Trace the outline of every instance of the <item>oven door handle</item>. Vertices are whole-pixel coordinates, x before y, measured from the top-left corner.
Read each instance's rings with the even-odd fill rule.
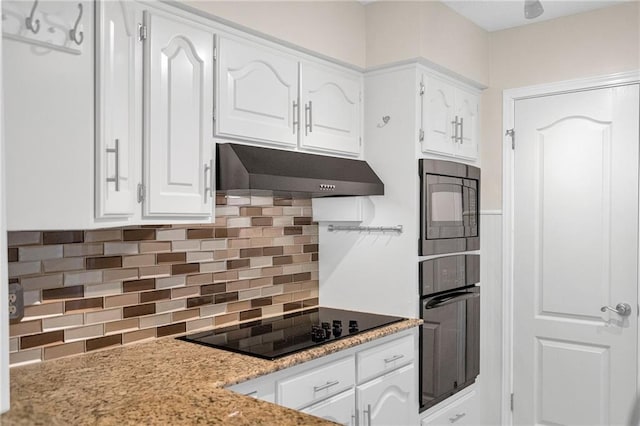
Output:
[[[454,292],[432,298],[432,299],[425,303],[425,309],[432,309],[436,308],[468,299],[476,298],[481,295],[477,292],[472,293],[468,292]]]

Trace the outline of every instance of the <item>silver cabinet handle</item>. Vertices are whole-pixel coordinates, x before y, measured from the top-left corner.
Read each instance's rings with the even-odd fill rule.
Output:
[[[463,144],[463,128],[464,130],[463,123],[463,119],[464,118],[460,117],[459,125],[460,127],[460,131],[459,140],[460,144]]]
[[[305,105],[305,117],[306,121],[305,126],[305,135],[313,131],[312,118],[312,101],[309,101],[309,103]]]
[[[371,418],[371,406],[369,403],[366,410],[363,410],[363,414],[366,413],[367,421],[367,426],[371,426],[372,425]]]
[[[106,182],[115,182],[115,191],[120,192],[119,177],[119,139],[115,139],[115,148],[106,148],[106,153],[113,153],[115,156],[115,176],[111,178],[107,177]]]
[[[299,128],[300,122],[300,111],[298,102],[294,100],[293,103],[293,134],[297,133],[296,132],[296,128],[300,129]]]
[[[458,117],[456,116],[454,120],[455,121],[451,121],[452,127],[452,133],[453,133],[451,137],[452,141],[455,143],[457,142],[458,122],[457,123]]]
[[[604,306],[600,308],[601,312],[605,312],[608,310],[614,312],[623,317],[629,316],[631,313],[631,307],[629,304],[625,303],[618,303],[615,308],[614,308],[610,306]]]
[[[207,195],[208,193],[212,199],[213,197],[213,160],[211,159],[208,164],[204,164],[204,202],[207,203]],[[210,172],[209,179],[206,178]],[[209,186],[206,185],[208,181]]]
[[[384,360],[385,364],[393,362],[400,359],[404,357],[404,355],[402,354],[397,354],[399,355],[395,355],[389,358],[385,358]]]
[[[256,390],[253,391],[248,393],[243,394],[246,396],[252,397],[256,397],[257,398],[258,391]]]
[[[453,417],[449,418],[449,422],[451,423],[455,423],[456,422],[460,419],[466,415],[466,413],[458,413]]]
[[[326,384],[317,386],[314,386],[314,392],[317,392],[322,390],[327,389],[340,383],[338,382],[340,381],[335,381],[331,382],[327,382]]]

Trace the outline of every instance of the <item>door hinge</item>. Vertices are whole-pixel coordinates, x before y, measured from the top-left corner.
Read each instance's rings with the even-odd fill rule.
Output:
[[[359,137],[359,146],[362,147],[362,137]]]
[[[138,24],[138,33],[139,41],[143,41],[146,40],[148,35],[147,30],[147,26],[142,24]]]
[[[215,123],[216,119],[216,110],[214,106],[213,111],[213,120]]]
[[[420,129],[419,132],[419,142],[425,141],[424,140],[424,138],[425,134],[423,129]]]
[[[512,149],[515,149],[515,130],[513,129],[507,129],[505,135],[511,137],[512,143]]]
[[[419,93],[420,96],[423,96],[425,93],[425,86],[423,82],[420,82]]]
[[[512,392],[510,395],[510,410],[513,411],[514,407],[514,395]]]
[[[145,198],[145,185],[141,183],[139,183],[137,187],[137,197],[138,203],[140,203],[144,202]]]
[[[216,61],[217,61],[218,57],[217,48],[217,46],[214,46],[213,51],[213,60]]]

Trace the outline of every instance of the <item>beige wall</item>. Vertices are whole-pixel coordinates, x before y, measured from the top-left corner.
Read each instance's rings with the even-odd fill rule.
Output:
[[[352,0],[330,1],[216,1],[186,0],[186,4],[214,15],[330,57],[362,68],[366,67],[365,30],[365,7],[359,2]]]
[[[532,85],[640,69],[640,2],[631,2],[620,5],[581,14],[491,33],[489,37],[490,50],[489,59],[489,89],[484,92],[482,102],[482,142],[481,153],[483,173],[483,209],[501,209],[502,149],[502,90]]]

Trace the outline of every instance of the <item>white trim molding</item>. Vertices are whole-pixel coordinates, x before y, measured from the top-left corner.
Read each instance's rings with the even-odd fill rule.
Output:
[[[7,240],[6,225],[5,202],[5,192],[6,181],[4,176],[5,170],[4,134],[3,111],[2,71],[2,39],[0,36],[0,414],[9,410],[10,402],[9,369],[9,359],[8,292],[7,255]],[[0,34],[2,31],[2,25],[0,20]]]
[[[513,387],[512,375],[513,369],[513,239],[514,235],[513,220],[513,206],[514,153],[511,137],[506,135],[507,129],[514,129],[514,109],[516,100],[611,87],[640,83],[640,70],[601,76],[509,89],[503,92],[503,168],[502,173],[503,200],[502,211],[503,215],[502,234],[503,242],[502,281],[503,331],[502,337],[503,345],[502,391],[502,425],[512,425],[512,414],[510,400]]]

